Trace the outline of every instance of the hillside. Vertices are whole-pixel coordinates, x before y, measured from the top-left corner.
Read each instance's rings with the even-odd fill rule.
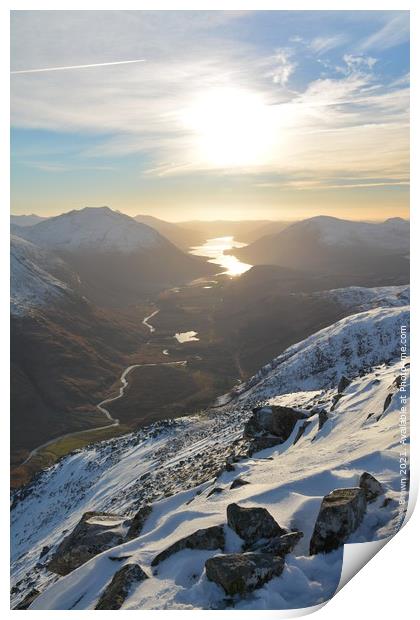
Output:
[[[240,260],[255,265],[278,265],[303,271],[307,273],[320,273],[358,278],[351,284],[368,285],[403,284],[408,278],[409,222],[398,217],[381,223],[354,222],[326,216],[319,216],[290,225],[280,232],[263,237],[246,247],[233,252]]]
[[[129,564],[138,563],[146,575],[131,587],[123,609],[178,608],[222,609],[228,606],[237,609],[307,607],[331,597],[339,581],[342,561],[342,543],[324,556],[308,548],[323,496],[336,489],[357,487],[363,471],[375,476],[382,486],[378,494],[363,507],[358,526],[345,539],[348,543],[385,538],[398,526],[399,397],[399,326],[407,321],[407,307],[379,308],[348,317],[285,351],[245,385],[240,386],[232,402],[199,416],[158,423],[131,435],[92,446],[70,455],[37,477],[30,486],[16,494],[12,514],[12,560],[13,602],[18,602],[33,589],[43,592],[34,601],[30,609],[94,609],[116,571]],[[240,558],[246,532],[239,536],[240,522],[226,521],[226,509],[232,502],[244,508],[265,508],[280,526],[295,535],[294,550],[283,552],[285,566],[253,592],[228,597],[220,586],[210,580],[204,564],[212,557],[220,557],[221,549]],[[47,568],[65,534],[71,532],[86,511],[105,511],[102,528],[112,526],[113,538],[98,555],[61,577]],[[157,564],[156,555],[198,529],[224,525],[216,542],[183,549],[179,544]],[[267,423],[275,410],[291,407],[295,420],[283,438],[256,433],[255,425]],[[257,404],[264,404],[264,417],[259,418]],[[349,378],[345,384],[339,379],[345,372]],[[337,383],[343,384],[337,398]]]
[[[180,249],[187,252],[189,248],[202,244],[206,240],[206,236],[203,231],[186,228],[182,226],[182,223],[176,223],[168,222],[152,216],[140,214],[132,218],[139,222],[148,225],[157,231]]]

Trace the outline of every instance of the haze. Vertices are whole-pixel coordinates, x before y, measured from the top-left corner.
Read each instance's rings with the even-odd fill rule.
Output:
[[[108,11],[19,11],[12,13],[12,212],[52,215],[78,207],[106,205],[132,215],[142,213],[173,221],[196,219],[267,219],[293,220],[323,213],[350,219],[382,219],[393,216],[408,217],[409,13],[396,11],[349,12]]]

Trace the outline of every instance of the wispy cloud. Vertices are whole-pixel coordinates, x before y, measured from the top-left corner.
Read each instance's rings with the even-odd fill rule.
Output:
[[[309,44],[309,48],[316,53],[321,55],[331,50],[341,46],[345,44],[348,40],[348,35],[340,33],[328,36],[320,36],[313,39]]]
[[[360,43],[359,48],[361,51],[372,50],[385,50],[396,46],[409,40],[409,36],[410,24],[409,11],[403,11],[396,14],[392,13],[383,26]]]

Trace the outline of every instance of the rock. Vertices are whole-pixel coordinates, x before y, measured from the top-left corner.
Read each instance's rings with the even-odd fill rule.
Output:
[[[335,408],[340,399],[345,395],[341,393],[338,393],[334,395],[332,399],[332,404],[330,409],[332,412]]]
[[[267,553],[283,557],[292,551],[303,536],[303,532],[298,531],[294,532],[291,532],[282,536],[279,536],[255,543],[251,548],[252,551],[258,551],[262,553]]]
[[[155,566],[170,556],[184,549],[216,550],[219,549],[223,551],[225,543],[225,538],[223,525],[219,525],[198,530],[190,535],[177,541],[156,556],[151,563],[151,566]]]
[[[250,483],[250,482],[238,477],[232,483],[230,487],[231,490],[240,487],[251,484]]]
[[[255,453],[265,449],[271,448],[284,442],[278,437],[267,435],[266,436],[262,436],[254,438],[250,443],[248,450],[248,456],[252,456]]]
[[[349,535],[357,529],[361,522],[366,510],[366,497],[363,490],[358,487],[354,488],[336,489],[324,497],[319,512],[310,543],[310,555],[320,553],[326,553],[338,548],[345,543]]]
[[[234,503],[227,506],[227,520],[230,527],[244,540],[246,549],[261,539],[267,539],[282,536],[288,533],[287,529],[281,528],[268,511],[262,507],[243,508]]]
[[[42,558],[49,552],[50,548],[49,546],[44,546],[41,551],[39,557],[40,560]]]
[[[367,502],[371,502],[384,493],[384,490],[380,482],[370,474],[368,472],[364,472],[361,476],[359,482],[359,487],[364,491],[366,498]]]
[[[133,518],[129,529],[127,533],[126,539],[128,540],[133,539],[139,536],[143,528],[147,518],[152,512],[152,507],[147,504],[140,508]]]
[[[284,559],[270,554],[251,552],[248,553],[220,555],[208,559],[205,564],[207,578],[211,581],[216,583],[222,587],[228,595],[233,596],[237,594],[243,594],[259,588],[275,576],[281,575],[284,567]]]
[[[389,406],[391,402],[393,395],[393,393],[389,393],[386,398],[384,402],[383,411],[384,413],[386,410]]]
[[[60,575],[65,575],[77,568],[98,554],[122,543],[124,538],[125,526],[127,522],[125,518],[114,514],[98,512],[86,512],[71,534],[64,539],[55,552],[47,567],[51,571]]]
[[[249,437],[255,437],[263,433],[268,433],[280,438],[281,442],[286,441],[292,432],[297,421],[303,419],[307,419],[307,412],[290,407],[278,406],[272,406],[258,407],[253,410],[253,414],[244,427],[244,436]]]
[[[328,419],[328,414],[323,408],[322,410],[318,412],[318,431],[320,431],[321,430]]]
[[[40,592],[36,589],[34,588],[22,599],[20,603],[17,604],[14,608],[14,610],[25,610],[29,608],[29,607],[35,599],[39,596]]]
[[[347,377],[344,374],[340,379],[337,388],[337,392],[340,393],[344,392],[347,387],[351,384],[351,380]]]
[[[223,492],[224,490],[224,488],[220,487],[215,487],[207,494],[207,498],[213,495],[214,494],[219,494]]]
[[[106,587],[101,596],[94,610],[119,610],[122,606],[125,600],[129,594],[132,587],[148,578],[148,576],[138,564],[127,564],[115,573],[111,581]]]
[[[304,433],[306,429],[310,424],[310,421],[304,421],[299,428],[293,443],[294,446],[297,443]]]

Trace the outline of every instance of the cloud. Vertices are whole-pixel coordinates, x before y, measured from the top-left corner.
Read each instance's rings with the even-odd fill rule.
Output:
[[[341,46],[345,44],[348,40],[348,36],[344,34],[335,34],[337,35],[326,36],[322,36],[314,38],[309,44],[309,48],[316,53],[321,55],[333,49]]]
[[[371,70],[377,62],[377,59],[370,56],[347,54],[343,55],[343,60],[349,71],[351,72],[363,70]]]
[[[358,48],[362,51],[371,50],[385,50],[396,46],[406,42],[409,40],[410,32],[410,24],[409,11],[402,11],[397,13],[392,12],[391,15],[380,29],[362,41]]]
[[[286,49],[281,49],[276,52],[275,59],[275,66],[270,74],[274,83],[283,86],[287,84],[297,65],[297,63],[291,60],[292,52]]]

